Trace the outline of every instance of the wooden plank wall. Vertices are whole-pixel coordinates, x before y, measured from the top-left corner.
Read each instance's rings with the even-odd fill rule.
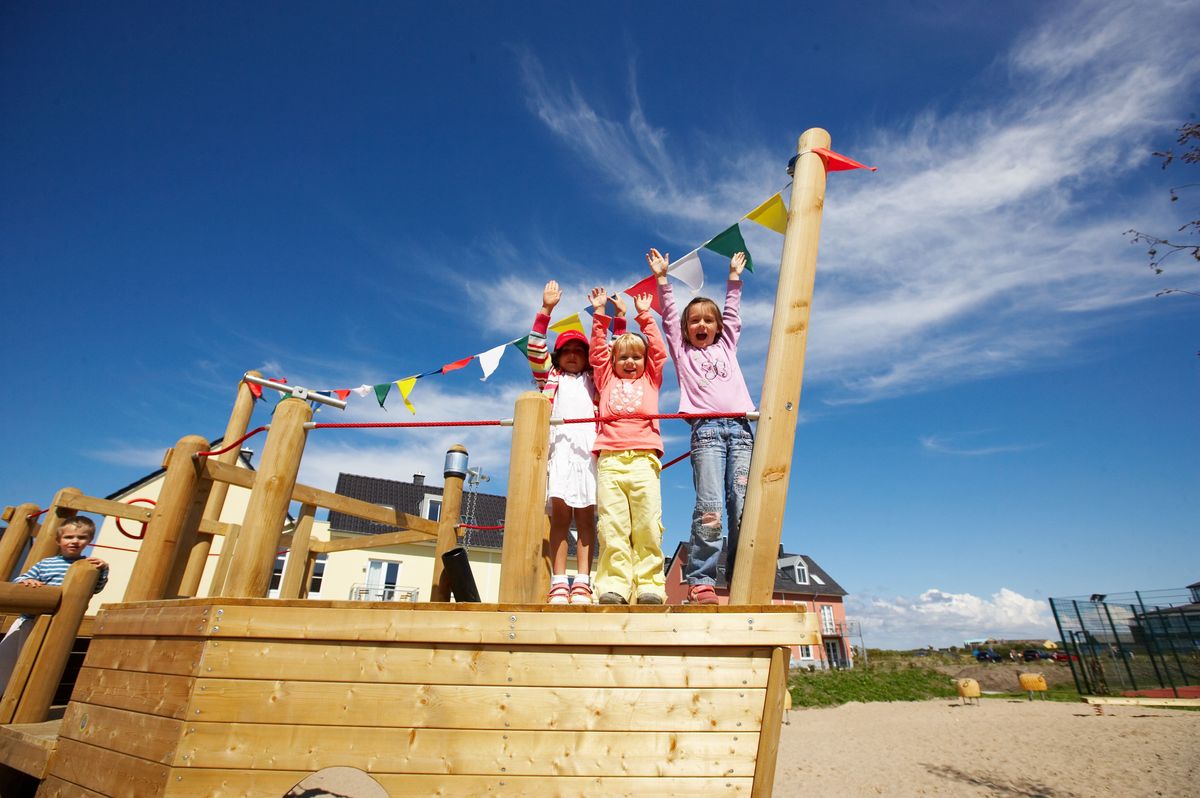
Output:
[[[586,796],[751,795],[753,791],[757,757],[775,744],[759,735],[769,691],[777,701],[778,646],[796,642],[796,614],[630,613],[517,611],[407,612],[392,605],[270,606],[258,600],[106,609],[63,723],[58,752],[38,798],[103,795],[124,798],[171,796],[280,796],[307,775],[326,766],[354,766],[370,772],[394,797],[439,795]],[[754,622],[767,629],[793,623],[790,633],[753,633]],[[591,627],[592,642],[576,641],[575,627]],[[555,627],[569,641],[557,644],[544,638]],[[727,645],[715,634],[701,645],[698,635],[726,631]],[[668,636],[684,644],[663,645]]]

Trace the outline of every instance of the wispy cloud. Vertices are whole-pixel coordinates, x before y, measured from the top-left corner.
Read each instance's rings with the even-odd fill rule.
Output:
[[[1166,1],[1133,5],[1094,2],[1072,5],[1022,34],[991,75],[980,76],[969,107],[918,110],[909,120],[864,134],[849,154],[882,167],[877,175],[832,176],[823,226],[821,260],[807,368],[830,404],[864,402],[1017,371],[1077,354],[1093,330],[1118,314],[1141,312],[1137,305],[1156,290],[1120,233],[1156,217],[1158,225],[1179,212],[1158,195],[1130,196],[1121,181],[1149,167],[1152,144],[1189,112],[1200,64],[1192,43],[1200,22],[1196,5]],[[681,241],[728,224],[771,189],[778,153],[767,152],[760,142],[671,138],[646,115],[638,99],[632,66],[627,115],[605,115],[572,83],[551,81],[532,52],[522,52],[520,61],[529,107],[551,132],[615,186],[622,203],[667,225],[667,235]]]
[[[933,435],[921,436],[919,440],[922,448],[935,453],[962,456],[985,456],[1026,451],[1039,448],[1041,444],[1002,444],[986,446],[965,446],[960,443],[961,437],[974,437],[978,434],[970,434],[962,436],[945,436]]]
[[[1028,639],[1056,637],[1054,621],[1047,601],[1027,597],[1005,587],[986,598],[967,593],[952,594],[933,588],[913,597],[878,597],[866,595],[851,595],[847,601],[848,617],[862,623],[864,639],[868,647],[891,648],[942,647],[962,644],[964,640],[984,638],[1011,639]]]

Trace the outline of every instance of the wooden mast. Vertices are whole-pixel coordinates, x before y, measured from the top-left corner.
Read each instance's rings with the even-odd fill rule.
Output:
[[[730,604],[770,604],[773,589],[797,423],[826,178],[825,165],[820,155],[810,150],[815,147],[829,148],[831,141],[828,132],[817,127],[805,131],[799,142],[763,386],[756,440],[750,471],[735,570],[730,591]]]

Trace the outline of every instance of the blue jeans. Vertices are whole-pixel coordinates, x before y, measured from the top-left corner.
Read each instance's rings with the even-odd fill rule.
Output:
[[[721,515],[723,509],[728,517],[728,553],[726,567],[726,579],[731,582],[733,574],[754,438],[748,421],[744,419],[721,418],[700,420],[693,423],[691,438],[691,456],[696,497],[691,529],[685,578],[689,585],[715,584],[719,559],[725,543]]]

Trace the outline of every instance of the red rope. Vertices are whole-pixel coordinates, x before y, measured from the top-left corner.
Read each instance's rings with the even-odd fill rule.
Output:
[[[504,525],[484,526],[460,523],[457,527],[464,529],[468,529],[489,531],[500,530],[504,529]]]
[[[46,507],[48,508],[43,509],[36,513],[28,516],[28,520],[32,521],[38,519],[42,515],[49,511],[50,507]]]
[[[691,450],[688,451],[671,460],[665,464],[660,467],[663,470],[689,457],[691,453]]]
[[[476,421],[405,422],[322,423],[314,423],[311,428],[337,428],[350,429],[373,428],[406,428],[429,427],[460,427],[501,426],[502,422],[498,420],[480,420]]]
[[[269,429],[269,426],[264,425],[257,428],[238,439],[232,443],[218,450],[206,451],[197,453],[195,457],[203,457],[216,456],[224,453],[238,446],[251,437]]]

